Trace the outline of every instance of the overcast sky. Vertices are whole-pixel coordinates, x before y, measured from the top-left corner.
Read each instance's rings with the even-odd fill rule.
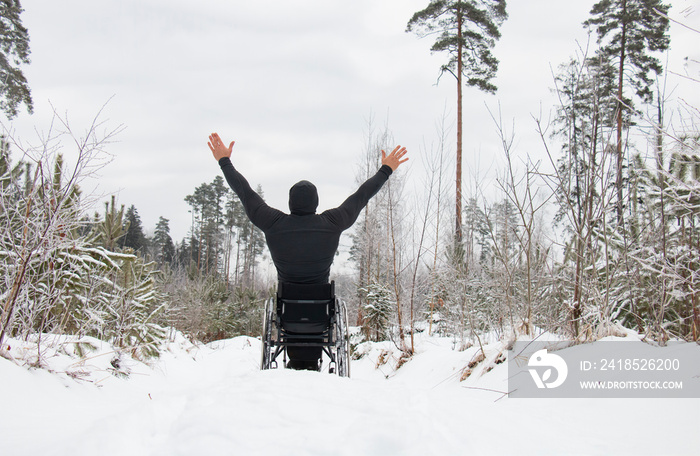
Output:
[[[203,182],[211,182],[220,171],[206,145],[208,133],[218,131],[225,141],[235,140],[233,162],[254,186],[261,184],[267,201],[285,211],[289,186],[302,178],[316,183],[320,193],[320,211],[338,205],[356,188],[355,170],[366,141],[368,119],[373,115],[377,128],[386,124],[397,142],[409,148],[411,176],[420,174],[420,153],[436,141],[436,125],[444,115],[454,132],[455,113],[455,81],[446,75],[436,87],[439,68],[446,56],[429,54],[432,41],[404,32],[411,15],[426,6],[429,0],[296,0],[251,1],[247,0],[23,0],[23,20],[31,39],[32,63],[25,70],[35,103],[35,115],[22,114],[9,125],[24,142],[36,143],[36,133],[48,130],[53,105],[59,113],[67,113],[74,129],[82,133],[106,102],[102,118],[108,127],[125,127],[108,149],[114,159],[85,190],[99,195],[118,194],[118,203],[137,206],[145,229],[151,233],[160,215],[170,219],[174,241],[185,237],[191,221],[184,198]],[[500,110],[508,126],[515,125],[518,155],[541,152],[531,115],[548,117],[553,103],[551,69],[566,61],[587,38],[582,26],[595,0],[509,0],[508,17],[494,53],[500,61],[496,95],[485,95],[472,88],[464,91],[465,175],[473,175],[476,168],[489,169],[501,150],[487,109]],[[698,58],[700,35],[673,25],[670,67],[682,74],[682,57]],[[671,16],[700,30],[697,0],[675,0]],[[698,92],[697,85],[681,84],[675,93],[681,97]]]

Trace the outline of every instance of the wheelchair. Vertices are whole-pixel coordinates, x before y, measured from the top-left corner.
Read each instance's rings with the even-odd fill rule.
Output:
[[[287,359],[289,354],[290,359],[301,356],[302,360],[305,352],[311,358],[305,361],[311,362],[309,369],[321,371],[324,357],[329,361],[328,372],[344,377],[350,377],[348,319],[345,303],[335,296],[335,283],[306,285],[286,283],[279,283],[277,293],[266,302],[262,333],[261,370],[278,368],[277,358],[283,354],[283,366],[288,368]]]

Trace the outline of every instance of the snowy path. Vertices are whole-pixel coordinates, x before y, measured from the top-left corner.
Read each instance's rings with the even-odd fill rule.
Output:
[[[694,441],[700,399],[661,400],[601,399],[536,400],[499,398],[500,394],[468,387],[506,390],[506,368],[504,363],[474,382],[458,382],[456,372],[470,355],[438,344],[424,343],[423,351],[387,381],[370,356],[354,362],[352,380],[324,374],[283,370],[260,372],[258,368],[259,342],[248,338],[238,338],[220,343],[218,349],[200,348],[193,361],[191,352],[175,350],[163,356],[156,369],[135,366],[128,381],[107,375],[100,389],[39,370],[28,371],[0,358],[0,385],[4,394],[0,416],[0,454],[4,456],[39,455],[268,455],[386,455],[599,454],[672,455],[697,454],[698,446]]]

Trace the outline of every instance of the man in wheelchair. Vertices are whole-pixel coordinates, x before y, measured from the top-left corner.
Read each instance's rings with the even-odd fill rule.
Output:
[[[300,302],[309,301],[309,293],[322,299],[333,289],[329,281],[330,269],[339,244],[341,233],[352,226],[367,203],[381,188],[398,166],[408,160],[406,147],[396,146],[389,155],[381,151],[381,168],[365,182],[337,208],[326,210],[320,214],[316,213],[319,199],[316,187],[310,182],[303,180],[291,187],[289,194],[289,214],[268,206],[231,162],[234,140],[227,147],[216,132],[209,136],[208,146],[218,162],[229,185],[239,198],[251,222],[263,231],[278,277],[278,297]],[[287,345],[286,350],[290,360],[289,367],[307,369],[319,369],[323,346],[306,346],[302,337],[297,345]],[[290,328],[301,330],[305,315],[297,315],[299,327],[291,324]],[[304,314],[304,306],[297,306],[297,310]],[[283,296],[290,293],[301,298]],[[312,307],[307,306],[307,311],[312,312]]]

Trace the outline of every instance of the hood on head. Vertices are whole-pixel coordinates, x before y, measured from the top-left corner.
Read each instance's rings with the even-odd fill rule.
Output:
[[[292,215],[306,215],[315,214],[318,204],[318,195],[316,187],[312,183],[305,180],[302,180],[291,187],[289,194],[289,208]]]

